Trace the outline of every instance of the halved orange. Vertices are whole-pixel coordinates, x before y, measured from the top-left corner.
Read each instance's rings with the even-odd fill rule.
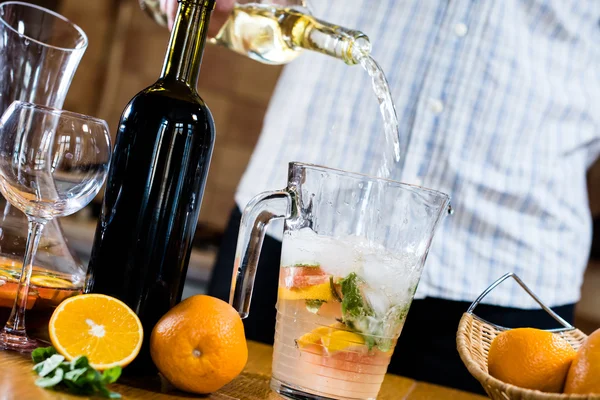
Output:
[[[141,322],[135,313],[124,303],[119,300],[109,296],[98,294],[85,294],[72,297],[60,303],[53,313],[49,323],[49,333],[51,341],[56,350],[68,360],[84,355],[88,357],[90,365],[98,370],[102,370],[117,366],[124,367],[134,360],[141,348],[143,337],[143,330]]]

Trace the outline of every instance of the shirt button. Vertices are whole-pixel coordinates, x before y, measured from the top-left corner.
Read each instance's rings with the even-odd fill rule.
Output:
[[[428,103],[430,108],[435,114],[439,114],[443,112],[444,108],[444,106],[441,100],[431,98]]]
[[[468,27],[463,23],[457,23],[454,28],[454,30],[455,34],[459,37],[465,37],[468,32]]]

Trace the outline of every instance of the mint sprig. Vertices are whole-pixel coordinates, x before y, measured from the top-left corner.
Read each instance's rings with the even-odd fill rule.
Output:
[[[370,322],[373,318],[374,314],[373,310],[364,301],[359,287],[360,281],[356,273],[352,272],[345,278],[341,279],[339,282],[341,286],[342,298],[342,322],[351,329],[361,333],[370,351],[375,345],[375,339],[372,335],[370,327]]]
[[[347,277],[340,280],[342,296],[343,296],[342,303],[342,311],[344,318],[350,320],[359,317],[369,316],[373,314],[372,310],[364,303],[359,286],[359,279],[356,273],[352,272]]]
[[[90,396],[100,396],[113,399],[117,399],[121,398],[121,394],[109,391],[106,385],[113,383],[120,377],[122,369],[118,366],[106,370],[101,373],[89,365],[89,362],[86,356],[80,356],[69,362],[52,347],[35,349],[32,353],[32,359],[36,364],[33,368],[40,377],[34,382],[37,386],[45,388],[53,388],[65,390],[71,393]]]
[[[388,311],[385,316],[377,316],[369,304],[365,301],[362,293],[360,287],[363,282],[356,273],[351,273],[339,281],[341,286],[342,300],[342,322],[350,329],[362,335],[369,350],[376,346],[380,351],[387,352],[392,348],[394,341],[392,337],[397,336],[408,312],[409,304],[403,307],[397,306],[391,307]]]

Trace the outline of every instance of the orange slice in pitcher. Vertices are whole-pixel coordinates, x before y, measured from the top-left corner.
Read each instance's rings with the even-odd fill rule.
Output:
[[[351,382],[353,373],[367,374],[383,376],[387,369],[393,350],[383,352],[374,347],[370,351],[363,336],[357,333],[346,330],[347,329],[341,322],[328,326],[321,326],[302,336],[295,341],[301,353],[304,367],[313,369],[318,374],[325,367],[339,371],[340,376],[345,375]]]
[[[342,323],[336,323],[329,326],[321,326],[302,336],[297,340],[297,344],[302,348],[312,345],[319,345],[328,353],[333,353],[354,348],[354,349],[363,347],[365,343],[363,336],[347,330],[347,329]]]
[[[304,265],[300,266],[286,267],[281,269],[281,273],[279,291],[279,298],[285,300],[314,300],[331,301],[332,295],[330,280],[330,276],[321,270],[320,266],[309,266]]]
[[[124,367],[134,360],[140,350],[143,337],[143,330],[141,322],[133,311],[124,303],[117,299],[102,294],[86,294],[72,297],[62,302],[55,310],[49,322],[49,333],[53,345],[68,361],[82,355],[87,356],[91,366],[99,370],[103,370],[116,366]]]
[[[279,298],[283,300],[305,300],[309,299],[316,300],[329,301],[333,298],[329,282],[321,284],[315,285],[305,288],[300,289],[290,288],[290,289],[280,286],[279,289]]]

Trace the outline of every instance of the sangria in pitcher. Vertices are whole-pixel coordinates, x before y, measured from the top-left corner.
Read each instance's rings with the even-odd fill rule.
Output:
[[[267,224],[275,218],[285,218],[277,308],[277,314],[271,387],[283,396],[294,399],[376,399],[417,287],[434,232],[449,211],[449,197],[445,194],[425,188],[314,165],[290,163],[287,189],[260,194],[247,206],[242,217],[230,300],[244,318],[248,314],[256,268]]]

